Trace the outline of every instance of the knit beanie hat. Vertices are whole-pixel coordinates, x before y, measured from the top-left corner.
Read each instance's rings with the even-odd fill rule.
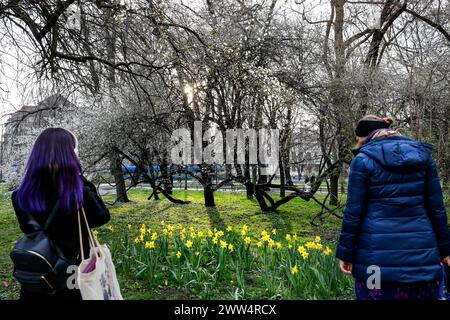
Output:
[[[390,128],[390,127],[393,122],[394,121],[390,118],[383,118],[383,121],[371,120],[363,120],[359,121],[355,131],[356,136],[361,137],[366,137],[376,130]]]

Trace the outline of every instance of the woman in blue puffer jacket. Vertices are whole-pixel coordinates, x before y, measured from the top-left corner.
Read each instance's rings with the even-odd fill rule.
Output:
[[[369,115],[359,121],[356,131],[358,146],[354,151],[355,157],[351,165],[348,189],[348,198],[336,255],[340,262],[341,270],[346,274],[354,276],[356,283],[356,299],[361,300],[439,299],[439,283],[443,278],[442,263],[450,265],[450,234],[441,186],[435,163],[432,158],[432,146],[400,135],[397,131],[390,129],[392,119]]]

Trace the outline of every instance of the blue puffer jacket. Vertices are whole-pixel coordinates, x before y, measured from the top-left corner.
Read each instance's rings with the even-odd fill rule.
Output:
[[[348,198],[338,247],[336,255],[340,260],[353,263],[353,277],[364,282],[373,272],[368,273],[367,267],[375,265],[381,268],[381,282],[393,282],[406,283],[427,282],[442,279],[442,270],[440,266],[440,259],[450,255],[450,235],[441,187],[435,163],[431,158],[432,146],[402,136],[382,138],[371,142],[359,149],[351,165],[348,190]]]

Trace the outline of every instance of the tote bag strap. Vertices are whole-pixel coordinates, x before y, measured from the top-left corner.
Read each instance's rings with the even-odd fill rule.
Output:
[[[101,244],[100,244],[98,239],[93,233],[89,226],[89,224],[86,216],[85,211],[83,206],[81,206],[81,211],[79,207],[77,211],[78,213],[79,234],[80,238],[80,247],[83,248],[82,245],[82,239],[80,211],[82,212],[84,221],[85,224],[87,229],[90,248],[98,248],[95,251],[99,258],[101,254],[102,255],[105,256],[105,253],[102,248]],[[82,258],[84,261],[84,254],[82,251]]]
[[[100,244],[98,239],[92,231],[89,226],[85,212],[84,207],[82,207],[81,210],[83,214],[84,219],[89,232],[90,238],[91,243],[95,246],[99,247],[101,250],[101,244]]]
[[[81,217],[80,216],[80,211],[83,211],[83,214],[85,217],[84,212],[84,208],[80,209],[81,208],[77,207],[77,211],[78,225],[79,232],[80,250],[82,260],[85,260],[83,242]],[[86,224],[86,227],[88,234],[89,247],[94,249],[95,245],[95,244],[91,229],[90,230],[86,217],[84,220]]]
[[[82,235],[81,226],[80,215],[80,211],[78,206],[77,208],[77,212],[78,226],[79,234],[80,250],[82,261],[86,260],[85,259],[84,254],[84,249]]]

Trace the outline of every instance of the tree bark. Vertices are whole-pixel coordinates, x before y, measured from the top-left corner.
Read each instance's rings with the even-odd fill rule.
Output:
[[[282,151],[279,157],[279,163],[280,181],[280,186],[281,184],[280,191],[280,197],[283,198],[284,198],[286,194],[285,189],[285,175],[284,164],[283,160]]]
[[[338,204],[339,184],[339,174],[334,173],[334,174],[330,176],[330,205],[337,206]]]
[[[122,162],[120,156],[116,154],[114,154],[111,160],[111,171],[114,178],[116,190],[116,201],[119,202],[129,202],[127,195],[126,187],[125,182],[123,175],[122,168]]]
[[[215,207],[214,191],[212,188],[211,184],[208,184],[204,186],[204,195],[205,207]]]

